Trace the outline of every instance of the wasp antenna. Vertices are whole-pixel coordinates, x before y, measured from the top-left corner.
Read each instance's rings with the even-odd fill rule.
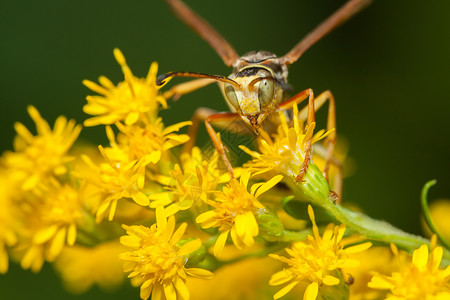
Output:
[[[185,4],[181,1],[177,0],[166,0],[166,1],[177,16],[181,20],[190,27],[206,41],[216,52],[222,59],[227,66],[232,66],[239,58],[239,56],[234,49],[212,26],[202,18],[195,13]]]
[[[335,12],[312,31],[305,37],[290,51],[286,55],[281,58],[281,62],[285,64],[291,64],[297,61],[303,54],[307,50],[313,45],[327,34],[349,19],[368,5],[373,0],[350,0],[339,9]]]
[[[240,84],[233,80],[219,75],[211,75],[202,73],[190,72],[168,72],[170,73],[163,74],[157,77],[156,81],[156,85],[160,86],[164,84],[166,79],[174,77],[181,77],[202,78],[207,78],[226,83],[228,83],[235,86],[240,89],[241,88]]]

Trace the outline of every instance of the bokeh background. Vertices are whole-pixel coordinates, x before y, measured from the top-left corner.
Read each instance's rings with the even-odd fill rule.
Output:
[[[421,233],[419,197],[421,188],[426,181],[437,178],[438,183],[430,192],[430,199],[450,197],[450,1],[386,1],[379,0],[314,46],[290,69],[290,82],[296,91],[312,87],[317,93],[329,89],[334,93],[337,103],[337,129],[341,139],[349,142],[349,154],[356,167],[352,176],[344,181],[344,200],[355,203],[373,217],[386,220],[409,232]],[[82,79],[96,80],[99,75],[105,75],[117,83],[124,78],[112,55],[113,47],[120,47],[135,75],[145,77],[151,61],[159,61],[161,72],[181,70],[227,75],[231,72],[209,46],[173,16],[163,0],[29,1],[12,1],[0,0],[0,86],[1,94],[0,124],[1,128],[0,151],[11,149],[14,135],[13,122],[21,121],[30,128],[34,127],[26,112],[26,106],[33,103],[51,124],[60,113],[81,122],[86,118],[82,111],[85,96],[92,93],[81,84]],[[188,4],[209,21],[242,55],[248,51],[264,49],[283,55],[307,33],[345,1],[254,0],[250,1],[233,0],[219,1],[185,0]],[[126,285],[114,293],[104,294],[97,288],[78,296],[65,293],[51,267],[47,265],[38,276],[13,264],[9,273],[0,277],[0,299],[138,299],[138,290]],[[188,120],[196,107],[203,106],[226,111],[226,105],[217,87],[212,85],[171,104],[172,109],[164,114],[166,123]],[[105,142],[103,128],[85,128],[81,138],[101,143]],[[325,120],[324,110],[319,113],[319,120]]]

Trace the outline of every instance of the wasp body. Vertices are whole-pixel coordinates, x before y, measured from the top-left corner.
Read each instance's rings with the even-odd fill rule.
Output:
[[[328,90],[315,98],[312,89],[303,90],[287,100],[285,98],[285,92],[289,90],[288,77],[288,66],[298,60],[303,53],[329,32],[358,12],[368,4],[371,0],[350,0],[317,27],[298,43],[286,55],[279,57],[269,51],[256,51],[250,52],[240,57],[226,40],[205,21],[179,0],[166,0],[177,16],[201,36],[218,54],[227,66],[233,67],[233,72],[227,77],[189,72],[171,72],[158,77],[157,84],[163,84],[164,80],[170,77],[192,77],[200,79],[173,87],[166,95],[178,97],[217,80],[230,108],[231,113],[218,113],[205,109],[199,109],[194,116],[192,130],[194,137],[200,121],[204,121],[209,135],[233,178],[233,169],[227,157],[225,148],[210,123],[240,118],[257,134],[264,121],[272,116],[274,111],[282,111],[290,109],[294,105],[308,99],[307,114],[305,118],[308,125],[315,121],[314,110],[329,101],[327,129],[335,129],[335,109],[334,98]],[[325,152],[326,164],[323,171],[326,177],[332,157],[336,136],[334,132],[328,136],[328,146]],[[305,173],[311,157],[311,141],[309,141],[301,170],[296,178],[299,182]]]

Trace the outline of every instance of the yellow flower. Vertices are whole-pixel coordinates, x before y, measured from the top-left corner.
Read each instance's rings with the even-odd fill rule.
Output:
[[[127,161],[123,162],[113,161],[115,157],[111,157],[111,152],[104,151],[103,147],[99,146],[99,148],[106,161],[94,163],[87,155],[81,157],[89,167],[88,171],[73,173],[78,177],[85,179],[88,182],[100,188],[103,192],[104,196],[99,206],[95,209],[97,222],[101,222],[108,212],[108,219],[111,220],[114,218],[118,200],[125,198],[131,199],[136,203],[143,206],[149,206],[149,201],[147,197],[142,191],[145,181],[145,167],[149,162],[149,157],[147,156],[140,160]]]
[[[20,204],[22,224],[21,227],[21,238],[19,242],[18,249],[24,249],[25,253],[21,260],[21,266],[25,269],[31,268],[35,273],[41,269],[44,260],[51,262],[55,260],[66,244],[71,246],[75,243],[77,235],[77,224],[81,223],[87,213],[83,210],[81,197],[78,191],[73,187],[67,184],[61,184],[56,180],[47,185],[40,185],[40,188],[26,194]]]
[[[308,235],[308,242],[297,242],[293,244],[291,248],[285,250],[292,257],[288,258],[273,254],[268,255],[289,265],[289,267],[278,272],[273,275],[269,282],[270,285],[279,285],[286,284],[281,290],[274,295],[274,299],[278,299],[285,295],[300,283],[304,282],[308,283],[303,299],[308,300],[313,300],[317,298],[319,287],[323,285],[329,286],[340,285],[340,280],[339,269],[344,268],[351,268],[359,266],[359,261],[349,258],[349,254],[367,250],[371,245],[371,243],[365,243],[349,247],[344,249],[342,239],[345,232],[345,225],[335,226],[331,224],[327,227],[321,237],[317,226],[315,222],[315,217],[312,207],[308,205],[308,213],[313,225],[313,232],[314,236]]]
[[[394,271],[398,271],[400,267],[404,266],[407,261],[410,262],[410,256],[405,252],[399,252],[396,248],[380,247],[374,247],[362,252],[351,254],[349,257],[360,261],[360,265],[356,268],[342,270],[344,277],[347,282],[352,282],[349,286],[350,295],[350,299],[355,300],[375,300],[382,299],[386,292],[381,290],[376,290],[372,289],[367,286],[373,275],[378,273],[385,274],[390,274]]]
[[[436,247],[429,254],[428,245],[423,245],[414,251],[411,264],[398,272],[393,272],[392,276],[376,275],[371,280],[368,285],[371,288],[385,290],[389,290],[390,292],[385,299],[388,300],[433,300],[450,299],[450,265],[445,269],[440,269],[440,265],[443,253],[442,247]]]
[[[65,287],[70,291],[77,294],[85,292],[95,284],[106,290],[111,290],[121,284],[124,278],[122,263],[119,259],[119,254],[127,249],[117,241],[111,241],[98,244],[93,247],[87,247],[76,245],[72,247],[66,247],[56,261],[54,266],[62,278]]]
[[[14,246],[17,242],[17,234],[18,218],[17,213],[18,207],[12,198],[18,194],[14,191],[18,188],[14,182],[9,177],[5,169],[1,168],[0,171],[0,274],[3,274],[7,272],[9,263],[8,258],[8,253],[6,247]]]
[[[52,130],[47,122],[41,116],[35,107],[29,105],[28,112],[30,116],[36,124],[37,135],[33,136],[27,128],[21,123],[14,124],[18,135],[16,138],[14,145],[15,152],[6,152],[3,156],[2,160],[10,175],[16,182],[21,182],[22,189],[29,190],[35,187],[38,183],[48,179],[53,176],[61,175],[67,172],[66,164],[74,159],[66,154],[78,136],[81,130],[81,126],[75,124],[74,120],[67,121],[63,116],[58,117]]]
[[[146,123],[156,118],[160,104],[163,108],[167,108],[166,99],[157,93],[161,87],[156,86],[156,77],[158,66],[156,62],[152,63],[146,78],[136,78],[130,70],[122,53],[119,49],[114,49],[114,55],[116,60],[122,68],[125,80],[116,86],[108,79],[102,75],[99,79],[100,85],[84,79],[83,84],[102,96],[86,96],[87,103],[83,108],[85,113],[96,116],[88,119],[84,122],[85,126],[95,126],[101,124],[112,124],[123,121],[127,125],[132,125],[140,121]]]
[[[149,162],[155,164],[159,162],[162,156],[167,150],[184,143],[189,140],[189,136],[185,134],[178,134],[174,133],[184,126],[191,125],[191,121],[181,122],[164,128],[161,117],[142,126],[132,125],[128,126],[121,123],[115,123],[120,132],[116,139],[112,130],[108,125],[107,130],[107,135],[112,147],[103,149],[108,153],[108,157],[118,156],[115,160],[119,161],[132,160],[139,160],[147,156],[149,157]],[[115,154],[108,152],[115,152]]]
[[[233,242],[238,249],[254,245],[254,237],[258,236],[259,230],[255,215],[258,209],[264,209],[264,207],[258,200],[259,196],[270,189],[283,179],[283,175],[278,175],[266,182],[253,184],[249,193],[247,187],[251,173],[245,170],[242,174],[239,182],[235,179],[231,180],[228,185],[224,187],[222,192],[217,193],[214,201],[212,200],[207,201],[214,209],[201,214],[196,219],[196,223],[201,223],[203,228],[219,227],[220,234],[214,246],[214,255],[219,257],[230,233]]]
[[[185,299],[189,299],[189,291],[186,286],[186,281],[187,275],[204,278],[212,278],[212,273],[204,269],[192,268],[186,268],[185,265],[188,261],[187,256],[201,246],[201,241],[198,239],[192,240],[179,247],[177,244],[184,234],[187,224],[182,223],[174,233],[175,225],[175,218],[171,215],[167,220],[163,207],[159,206],[156,210],[156,223],[149,228],[144,226],[132,226],[122,225],[126,230],[128,235],[122,236],[120,240],[122,244],[132,249],[132,251],[120,254],[120,258],[125,261],[124,268],[125,272],[131,272],[128,276],[132,278],[132,283],[136,286],[140,285],[140,297],[145,300],[152,296],[152,300],[169,299],[167,300]]]
[[[281,122],[277,130],[277,134],[270,138],[267,133],[262,131],[259,140],[259,152],[252,151],[244,146],[240,146],[246,153],[253,157],[253,160],[244,165],[259,174],[274,170],[278,174],[284,174],[294,179],[300,173],[300,169],[304,160],[308,140],[312,137],[312,144],[326,137],[330,132],[320,131],[313,136],[313,132],[315,127],[315,123],[311,123],[304,132],[302,129],[303,124],[298,118],[298,109],[296,105],[293,108],[293,127],[289,127],[285,115],[280,111],[280,118]]]
[[[218,166],[218,161],[219,157],[216,151],[207,161],[198,147],[194,147],[190,153],[183,153],[180,158],[181,166],[177,163],[170,172],[170,176],[158,175],[154,178],[168,190],[165,192],[149,195],[150,202],[150,207],[155,208],[161,205],[166,206],[165,212],[168,216],[177,213],[178,211],[188,209],[198,200],[207,201],[207,195],[215,191],[219,183],[229,181],[229,173],[223,173]]]

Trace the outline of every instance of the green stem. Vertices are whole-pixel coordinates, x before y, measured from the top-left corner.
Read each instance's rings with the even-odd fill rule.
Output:
[[[345,224],[348,229],[363,235],[369,239],[382,242],[387,244],[394,243],[400,248],[405,250],[411,253],[423,244],[430,244],[429,240],[419,236],[407,233],[393,226],[387,222],[373,219],[366,215],[335,204],[329,196],[323,197],[323,193],[317,193],[312,197],[308,197],[309,202],[325,209],[337,219],[340,223]],[[287,184],[298,198],[305,198],[304,186],[288,180]],[[444,248],[442,264],[446,266],[450,264],[450,253],[448,249]]]
[[[450,249],[450,245],[445,239],[438,231],[433,222],[430,214],[427,202],[427,194],[429,189],[436,184],[436,180],[432,180],[432,181],[427,182],[423,188],[421,194],[421,202],[425,220],[430,229],[437,237],[441,243],[443,245],[448,249]]]

